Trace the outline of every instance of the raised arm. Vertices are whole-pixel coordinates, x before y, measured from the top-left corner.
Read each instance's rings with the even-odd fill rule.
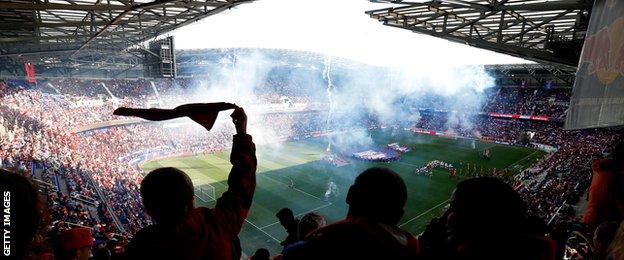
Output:
[[[246,133],[247,119],[244,110],[238,106],[231,115],[236,128],[230,160],[233,166],[228,178],[228,189],[217,201],[214,211],[216,219],[224,235],[231,239],[237,236],[248,213],[251,206],[256,184],[255,172],[256,174],[257,161],[255,153],[255,146],[252,141],[252,137]]]

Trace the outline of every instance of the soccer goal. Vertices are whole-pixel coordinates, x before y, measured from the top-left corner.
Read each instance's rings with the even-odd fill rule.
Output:
[[[195,186],[194,188],[196,197],[203,202],[209,202],[214,201],[216,200],[215,189],[212,185],[208,184],[204,185]]]

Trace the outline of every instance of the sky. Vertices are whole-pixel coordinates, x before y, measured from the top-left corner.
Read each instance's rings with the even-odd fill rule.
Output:
[[[371,3],[366,0],[258,0],[203,19],[195,23],[182,27],[171,33],[175,38],[176,49],[228,48],[271,48],[310,51],[332,56],[341,57],[370,64],[393,67],[412,68],[438,66],[456,66],[478,64],[528,63],[526,60],[464,45],[398,28],[388,27],[364,14],[368,10],[390,7],[390,4]]]

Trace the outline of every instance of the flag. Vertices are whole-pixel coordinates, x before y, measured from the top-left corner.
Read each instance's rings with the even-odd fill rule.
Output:
[[[27,77],[27,81],[30,83],[36,83],[36,75],[35,68],[34,64],[30,63],[25,63],[24,65]]]
[[[565,129],[578,129],[624,125],[624,1],[616,0],[595,0],[579,64],[569,109],[567,115],[565,125]]]
[[[113,112],[114,115],[123,116],[132,116],[141,118],[152,121],[160,121],[173,119],[181,117],[188,117],[201,125],[208,130],[211,130],[217,118],[219,112],[224,110],[233,109],[236,107],[234,104],[220,102],[222,103],[197,103],[181,105],[173,109],[162,109],[152,108],[148,109],[120,107]]]

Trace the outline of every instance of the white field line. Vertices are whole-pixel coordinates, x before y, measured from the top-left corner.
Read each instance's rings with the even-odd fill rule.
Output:
[[[202,202],[206,203],[208,202],[200,197],[201,196],[195,195],[195,197],[202,201]]]
[[[450,199],[450,198],[437,205],[422,213],[414,217],[399,225],[399,227],[401,227],[417,219],[426,214],[443,205],[447,203]]]
[[[277,239],[262,229],[268,227],[266,226],[261,228],[246,219],[245,220],[245,221],[272,239],[279,243],[281,241]],[[289,185],[285,183],[268,176],[264,174],[260,174],[256,173],[256,177],[261,176],[273,181],[284,185],[289,186]],[[300,189],[296,188],[291,188],[297,191],[306,195],[312,197],[321,201],[324,201],[321,198],[304,191]],[[332,205],[332,203],[327,204],[314,209],[310,211],[310,212],[316,210]],[[218,184],[226,188],[227,188],[227,185],[223,184],[220,182],[215,182]],[[309,212],[306,212],[305,212],[301,214],[305,214]],[[274,223],[273,223],[269,225],[274,225]]]
[[[416,165],[411,163],[396,161],[398,162],[394,162],[396,163],[405,165],[417,167],[421,167],[423,165]]]
[[[290,185],[281,181],[278,180],[265,174],[264,174],[257,172],[256,175],[256,177],[264,177],[275,182],[285,185],[290,187]],[[293,189],[308,196],[312,197],[321,201],[323,201],[323,199],[317,196],[311,194],[298,188],[292,187],[292,189]],[[214,182],[212,183],[216,183],[222,186],[227,189],[229,187],[228,186],[220,182]],[[291,180],[291,181],[293,180],[289,177],[285,177]]]
[[[537,150],[534,151],[530,154],[524,157],[513,163],[509,165],[505,168],[503,169],[507,169],[510,168],[520,162],[528,158],[537,152]]]
[[[297,188],[293,187],[291,188],[302,193],[308,196],[312,197],[321,201],[323,201],[323,199],[317,196],[311,194],[307,192]],[[273,181],[279,183],[283,185],[289,186],[289,185],[281,181],[275,179],[264,174],[258,174],[255,176],[259,176],[264,177]]]
[[[245,221],[269,237],[279,243],[280,241],[274,237],[257,226],[251,222],[246,219],[245,220]]]

